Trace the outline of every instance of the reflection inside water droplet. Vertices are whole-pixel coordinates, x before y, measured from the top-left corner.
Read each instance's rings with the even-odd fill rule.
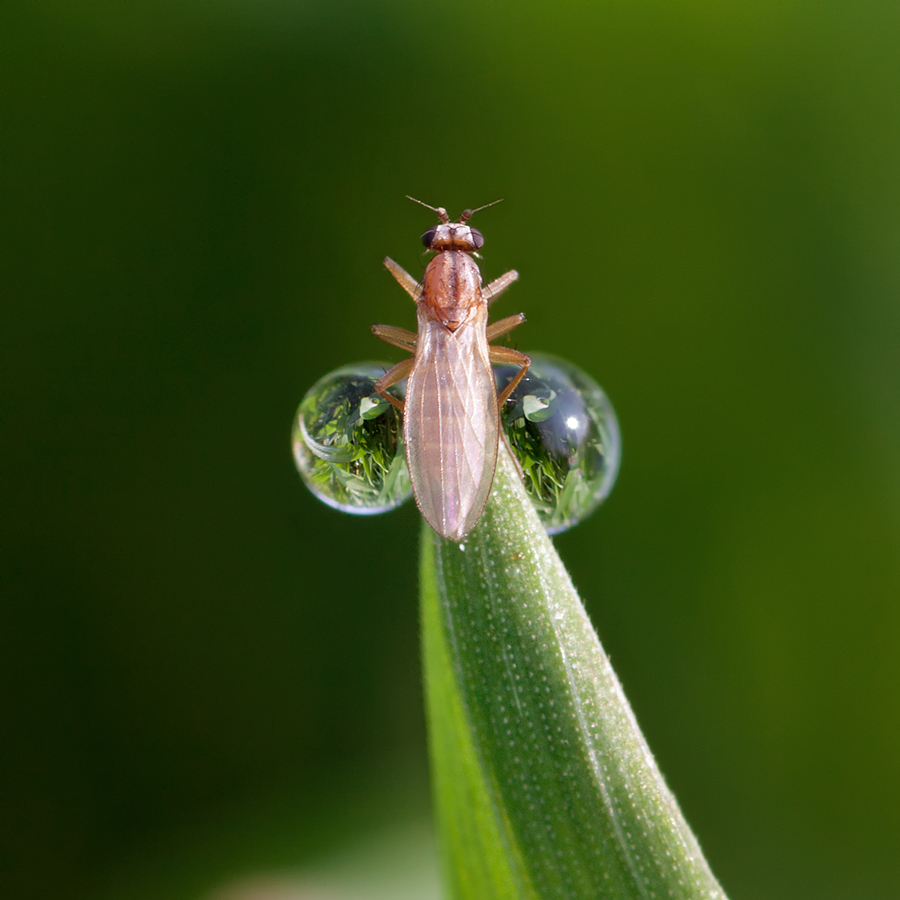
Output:
[[[322,501],[338,509],[355,514],[374,514],[387,511],[405,502],[412,494],[405,460],[399,411],[374,391],[374,383],[391,364],[361,363],[341,368],[321,378],[307,394],[299,406],[292,431],[292,444],[296,465],[307,486]],[[392,389],[402,400],[403,384]]]
[[[531,354],[532,366],[505,404],[501,417],[506,436],[525,475],[525,486],[547,531],[552,534],[567,530],[590,514],[611,492],[620,463],[620,433],[615,413],[606,395],[596,382],[582,370],[565,360],[545,354]],[[515,365],[495,368],[499,391],[517,372]]]
[[[503,406],[501,418],[505,433],[525,477],[525,486],[547,531],[552,534],[566,530],[586,517],[608,496],[617,475],[620,456],[619,429],[615,414],[604,392],[589,375],[567,361],[544,354],[532,354],[532,368]],[[341,368],[320,379],[301,402],[294,423],[292,438],[295,461],[306,484],[316,496],[333,507],[355,514],[373,514],[387,511],[407,501],[412,493],[405,459],[400,412],[374,392],[374,384],[389,364],[362,363]],[[499,391],[518,370],[512,365],[495,368]],[[392,389],[402,400],[404,383]]]

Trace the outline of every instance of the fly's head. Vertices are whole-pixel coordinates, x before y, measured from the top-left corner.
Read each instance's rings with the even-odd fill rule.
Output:
[[[422,242],[427,249],[432,251],[459,250],[470,252],[475,252],[483,246],[484,240],[480,231],[466,224],[467,218],[472,214],[467,210],[461,217],[460,222],[452,223],[445,221],[438,225],[431,228],[422,235]]]
[[[502,201],[498,200],[474,210],[466,210],[462,213],[458,222],[450,222],[446,210],[442,207],[435,208],[412,197],[408,198],[436,212],[442,223],[431,228],[422,235],[422,242],[427,249],[436,252],[448,250],[459,250],[474,253],[483,246],[484,240],[481,232],[467,224],[474,213]]]

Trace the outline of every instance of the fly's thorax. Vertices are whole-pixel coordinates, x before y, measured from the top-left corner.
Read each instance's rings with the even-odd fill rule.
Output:
[[[451,330],[474,321],[480,309],[486,311],[486,302],[481,291],[481,275],[478,266],[469,254],[463,251],[451,250],[439,253],[429,264],[424,275],[422,292],[419,302],[421,308]]]

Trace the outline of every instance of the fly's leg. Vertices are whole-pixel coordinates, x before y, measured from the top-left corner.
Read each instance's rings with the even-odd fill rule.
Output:
[[[503,347],[489,347],[489,359],[492,364],[509,364],[521,366],[520,370],[516,373],[500,394],[498,398],[498,406],[502,407],[513,391],[518,385],[527,372],[531,364],[530,358],[525,354],[511,348]]]
[[[379,338],[392,345],[409,352],[414,352],[416,347],[417,335],[413,332],[398,327],[383,325],[372,325],[372,332]]]
[[[387,388],[407,377],[411,371],[414,361],[414,357],[399,362],[386,372],[375,384],[374,390],[402,412],[404,408],[404,402],[387,392]],[[409,352],[414,352],[416,347],[417,335],[413,332],[398,327],[383,325],[373,325],[372,330],[376,336],[392,345]]]
[[[409,358],[398,363],[392,367],[375,383],[374,388],[376,392],[402,412],[403,412],[405,403],[387,392],[387,388],[399,382],[408,376],[412,368],[414,362],[414,358]]]
[[[418,302],[421,292],[421,287],[419,282],[397,263],[389,258],[384,258],[384,264],[394,277],[414,301]]]
[[[525,321],[525,317],[522,313],[507,317],[487,326],[486,333],[487,341],[490,342],[505,334],[506,334]]]
[[[482,294],[489,304],[491,303],[518,278],[518,272],[514,270],[509,271],[482,288]]]

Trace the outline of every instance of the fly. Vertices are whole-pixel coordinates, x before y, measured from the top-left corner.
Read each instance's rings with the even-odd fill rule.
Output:
[[[484,286],[473,254],[483,246],[483,235],[467,223],[476,210],[464,210],[458,222],[450,222],[446,210],[415,201],[437,213],[441,222],[421,235],[424,246],[435,253],[420,283],[389,257],[384,260],[386,267],[417,304],[418,333],[391,326],[374,325],[374,335],[415,355],[391,367],[377,382],[374,390],[402,411],[409,474],[418,507],[429,525],[442,537],[461,541],[480,519],[494,478],[500,438],[499,410],[531,366],[529,356],[510,348],[490,346],[490,342],[510,332],[525,320],[520,313],[488,325],[488,305],[519,277],[514,269]],[[515,364],[521,368],[498,396],[491,364]],[[408,377],[404,403],[387,392],[388,387]]]

